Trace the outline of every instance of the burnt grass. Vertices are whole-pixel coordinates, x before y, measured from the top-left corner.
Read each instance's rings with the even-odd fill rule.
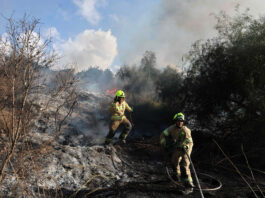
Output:
[[[247,144],[242,152],[241,148],[241,144],[232,144],[234,140],[230,142],[226,140],[226,144],[219,143],[219,145],[234,165],[234,167],[217,147],[212,138],[207,138],[200,135],[194,135],[193,139],[195,143],[191,157],[197,173],[200,178],[200,173],[206,173],[218,179],[222,182],[222,188],[214,192],[204,192],[205,197],[250,197],[264,197],[265,191],[265,173],[264,169],[265,165],[265,160],[264,156],[265,148],[262,144],[255,147],[248,147]],[[135,162],[138,161],[144,165],[146,163],[151,163],[162,162],[161,172],[165,174],[164,166],[166,165],[170,168],[170,164],[166,151],[159,148],[158,141],[159,137],[150,139],[138,141],[134,140],[124,147],[122,147],[121,151],[127,153]],[[154,195],[148,193],[149,197],[182,197],[183,195],[177,189],[176,185],[174,192],[169,189],[165,192],[159,190]],[[195,191],[192,193],[183,197],[200,197],[199,191]],[[173,183],[167,180],[167,186]],[[240,173],[236,171],[235,167],[237,168]],[[193,178],[195,180],[194,175]]]
[[[220,144],[220,146],[241,173],[239,174],[229,161],[224,156],[212,139],[199,135],[194,135],[194,142],[201,142],[195,143],[191,157],[203,188],[214,187],[217,183],[206,181],[205,185],[203,178],[200,177],[200,173],[206,173],[222,182],[222,188],[216,191],[210,192],[204,192],[204,197],[241,198],[263,197],[265,189],[264,164],[265,160],[263,156],[265,149],[262,144],[252,149],[245,149],[243,153],[240,148],[240,144],[233,144],[233,146],[228,147],[229,144]],[[127,172],[129,177],[133,177],[135,173],[140,175],[139,180],[122,183],[117,181],[114,185],[103,189],[98,189],[93,192],[86,190],[80,190],[74,197],[112,197],[110,198],[118,197],[122,198],[127,197],[165,198],[186,197],[201,197],[199,191],[195,190],[191,193],[187,195],[183,195],[183,189],[177,186],[170,181],[166,173],[165,166],[171,167],[168,158],[167,151],[161,149],[158,144],[159,136],[146,139],[138,139],[134,138],[127,141],[127,144],[114,144],[117,154],[122,161],[124,167],[123,170]],[[61,189],[55,192],[49,191],[49,195],[59,195],[62,197],[68,197],[72,195],[76,192],[65,189]],[[245,181],[241,178],[244,177]],[[244,154],[247,158],[247,162]],[[194,181],[195,179],[193,174]]]
[[[238,136],[227,138],[214,138],[194,130],[193,135],[194,145],[191,157],[195,167],[197,174],[206,173],[220,180],[223,185],[221,189],[210,193],[206,192],[203,194],[207,197],[238,197],[236,198],[245,197],[264,197],[265,193],[265,159],[264,155],[265,151],[265,145],[261,139],[252,140],[245,138],[245,140]],[[135,161],[139,160],[143,162],[165,162],[169,166],[170,163],[167,155],[169,151],[161,150],[158,143],[160,138],[158,137],[138,140],[132,139],[132,141],[121,150],[128,153]],[[167,191],[167,196],[163,195],[166,197],[181,197],[181,195]],[[200,197],[199,191],[194,191],[192,194],[184,196],[187,197]],[[158,191],[155,196],[150,195],[150,197],[163,197]],[[220,148],[222,149],[226,156],[225,157]],[[217,143],[220,147],[218,149]],[[193,172],[191,166],[190,168],[192,172]],[[193,179],[195,179],[193,174]]]

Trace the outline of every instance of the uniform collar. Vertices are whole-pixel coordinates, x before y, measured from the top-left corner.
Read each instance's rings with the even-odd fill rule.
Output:
[[[175,127],[178,129],[183,129],[184,125],[182,127],[178,127],[175,123]]]

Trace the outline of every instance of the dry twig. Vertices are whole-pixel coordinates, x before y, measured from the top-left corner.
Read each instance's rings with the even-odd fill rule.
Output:
[[[217,146],[222,153],[230,163],[235,169],[238,174],[239,174],[242,179],[247,185],[249,188],[253,193],[256,198],[258,198],[258,196],[249,183],[245,178],[237,167],[232,161],[225,153],[219,145],[214,139],[213,141]]]

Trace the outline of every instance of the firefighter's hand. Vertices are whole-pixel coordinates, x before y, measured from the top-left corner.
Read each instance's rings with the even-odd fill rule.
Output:
[[[183,145],[182,149],[183,149],[184,152],[188,150],[188,146],[187,145]]]

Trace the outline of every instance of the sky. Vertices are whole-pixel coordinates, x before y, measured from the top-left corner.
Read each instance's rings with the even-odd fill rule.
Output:
[[[260,16],[265,14],[265,0],[152,0],[44,0],[0,0],[0,34],[5,34],[6,20],[3,18],[12,16],[17,19],[22,18],[25,13],[33,17],[40,19],[41,34],[44,40],[50,34],[53,38],[53,47],[61,57],[58,68],[63,65],[70,65],[75,67],[76,71],[82,71],[92,66],[97,66],[103,69],[110,69],[114,72],[125,64],[131,65],[140,63],[141,58],[146,50],[153,51],[156,55],[158,68],[163,68],[169,65],[176,67],[180,67],[182,63],[182,56],[187,53],[195,41],[206,39],[213,37],[216,33],[214,29],[216,22],[214,15],[223,11],[232,16],[235,12],[235,8],[239,3],[241,12],[248,8],[249,12],[255,16]]]

